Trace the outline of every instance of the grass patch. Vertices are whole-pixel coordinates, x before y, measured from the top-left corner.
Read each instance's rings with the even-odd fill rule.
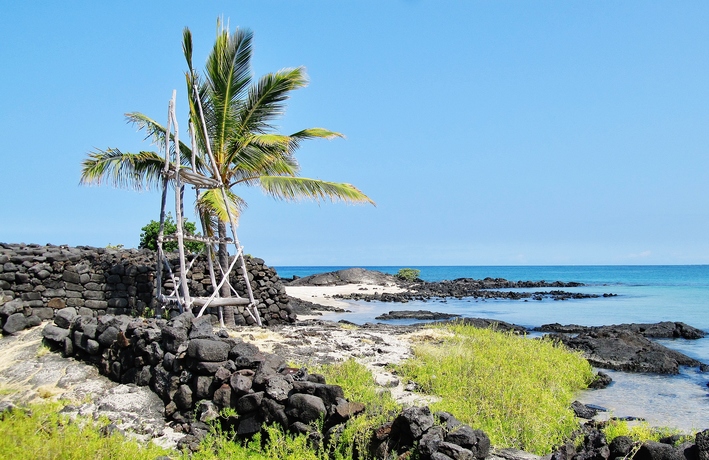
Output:
[[[341,386],[348,400],[365,404],[365,413],[348,421],[336,441],[327,447],[336,459],[369,458],[366,454],[369,441],[373,430],[392,418],[398,411],[400,407],[395,401],[388,390],[383,390],[376,385],[372,373],[364,366],[358,363],[353,358],[340,363],[325,365],[313,369],[313,371],[324,375],[328,383]]]
[[[62,406],[60,402],[45,402],[31,405],[24,409],[16,409],[0,416],[0,458],[33,459],[56,459],[60,460],[85,459],[139,459],[154,460],[156,457],[175,453],[161,448],[151,443],[144,445],[117,434],[103,436],[100,431],[105,421],[96,422],[87,418],[72,420],[67,416],[58,413]]]
[[[200,445],[201,449],[196,453],[189,455],[185,453],[180,458],[187,460],[216,460],[221,459],[244,460],[270,460],[274,459],[289,460],[323,460],[327,458],[321,450],[316,450],[309,446],[307,437],[303,435],[295,436],[285,433],[278,425],[271,425],[265,428],[265,437],[257,434],[247,442],[233,441],[233,434],[226,434],[216,429],[205,438]]]
[[[609,444],[615,438],[621,436],[625,436],[630,438],[634,441],[639,444],[646,441],[654,441],[658,442],[663,438],[668,437],[682,433],[678,430],[666,427],[652,427],[646,422],[641,422],[632,424],[624,420],[620,420],[610,419],[605,425],[602,430]],[[694,436],[683,436],[681,442],[688,440],[693,440]]]
[[[592,367],[580,355],[569,351],[547,339],[533,340],[511,334],[459,324],[432,327],[446,329],[454,334],[438,336],[435,344],[423,343],[415,346],[413,358],[396,367],[402,378],[414,380],[425,393],[439,396],[442,400],[431,404],[431,410],[446,410],[471,427],[485,431],[494,446],[517,448],[543,455],[568,438],[578,425],[570,406],[576,391],[587,387],[593,376]]]

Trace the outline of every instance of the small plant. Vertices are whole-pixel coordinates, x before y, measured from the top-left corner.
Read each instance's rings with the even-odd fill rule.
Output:
[[[221,417],[227,418],[232,417],[237,417],[238,415],[235,409],[231,407],[225,407],[221,409],[219,413]]]
[[[398,271],[396,276],[401,279],[408,281],[414,281],[418,279],[420,274],[420,270],[411,268],[403,268]]]
[[[114,245],[110,243],[106,246],[106,249],[113,250],[119,250],[124,248],[124,246],[125,245],[121,244]]]
[[[38,346],[36,353],[36,358],[40,358],[46,355],[51,351],[49,347],[45,344],[43,343]]]
[[[157,250],[157,239],[159,231],[159,222],[152,221],[141,229],[139,248],[145,248],[153,250]],[[177,232],[177,227],[170,212],[165,216],[164,227],[164,235],[171,235]],[[205,247],[203,243],[192,241],[185,241],[185,250],[192,252],[199,252]],[[183,225],[185,233],[189,235],[200,235],[196,230],[196,224],[185,219]],[[175,251],[179,248],[177,242],[167,242],[163,244],[163,249],[167,252]]]

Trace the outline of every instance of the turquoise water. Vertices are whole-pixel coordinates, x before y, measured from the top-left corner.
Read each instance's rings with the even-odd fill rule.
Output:
[[[404,304],[372,302],[350,302],[352,313],[328,315],[326,319],[345,319],[359,324],[374,322],[377,315],[393,310],[428,310],[459,314],[465,317],[479,317],[502,320],[530,328],[553,322],[591,326],[638,322],[681,321],[709,333],[709,265],[684,266],[410,266],[421,270],[420,277],[427,281],[463,278],[503,278],[515,281],[573,281],[585,283],[583,287],[563,289],[567,291],[598,294],[613,293],[616,297],[559,301],[545,299],[541,301],[454,299],[409,302]],[[685,430],[709,428],[709,376],[687,368],[677,377],[638,375],[616,372],[612,373],[615,382],[609,389],[585,392],[578,397],[582,402],[596,404],[607,408],[616,416],[641,416],[656,425],[671,426]],[[682,340],[661,340],[661,344],[680,351],[705,363],[709,363],[709,338],[692,341]],[[350,267],[276,267],[281,277],[304,276]],[[400,267],[363,267],[395,275]],[[527,289],[537,291],[550,289]]]
[[[524,280],[541,281],[575,281],[585,283],[584,287],[563,289],[568,291],[599,294],[614,293],[618,297],[562,301],[545,300],[528,302],[504,300],[486,301],[448,299],[444,302],[431,301],[402,304],[384,303],[368,308],[369,313],[350,315],[350,320],[354,322],[372,321],[380,312],[397,309],[427,309],[461,314],[465,316],[481,316],[503,320],[524,326],[531,327],[553,322],[572,323],[589,326],[633,322],[681,321],[709,332],[709,265],[686,266],[457,266],[413,267],[421,270],[420,277],[427,281],[437,281],[467,277],[481,279],[486,277],[501,278],[516,281]],[[281,277],[302,276],[336,270],[349,267],[276,267]],[[402,267],[363,267],[388,273],[394,274]],[[709,361],[709,353],[703,357]],[[534,291],[550,289],[530,289]]]

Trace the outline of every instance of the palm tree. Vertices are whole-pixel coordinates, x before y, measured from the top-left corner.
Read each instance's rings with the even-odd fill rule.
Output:
[[[227,216],[237,217],[247,204],[231,190],[238,185],[257,186],[268,195],[280,200],[295,201],[302,199],[342,201],[353,203],[375,203],[352,184],[330,182],[299,177],[300,168],[294,154],[304,140],[320,138],[329,139],[343,136],[339,133],[322,128],[304,129],[288,136],[276,132],[272,122],[283,114],[290,92],[307,86],[307,77],[303,67],[286,69],[265,75],[255,81],[251,71],[252,31],[237,28],[232,35],[222,26],[207,60],[204,75],[200,75],[192,66],[192,38],[190,30],[186,28],[183,34],[183,49],[187,64],[186,80],[194,144],[191,148],[180,142],[181,168],[191,168],[203,175],[217,179],[227,188],[227,204],[218,189],[203,190],[198,197],[197,208],[206,233],[218,233],[220,237],[226,236]],[[116,186],[138,189],[154,187],[161,183],[164,159],[155,152],[126,153],[114,148],[92,151],[82,165],[81,184],[111,183]],[[140,113],[127,113],[127,121],[146,131],[147,137],[159,145],[165,142],[166,130],[160,123]],[[225,244],[219,244],[220,264],[224,269],[228,256]]]

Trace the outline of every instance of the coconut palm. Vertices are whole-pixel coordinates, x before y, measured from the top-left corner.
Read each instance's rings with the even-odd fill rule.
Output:
[[[227,203],[218,189],[203,190],[198,197],[197,206],[206,233],[217,231],[220,237],[226,236],[227,215],[237,216],[247,205],[232,189],[239,185],[256,186],[275,199],[294,201],[302,199],[343,201],[353,203],[375,203],[353,185],[299,177],[300,168],[294,154],[304,140],[320,138],[329,139],[343,136],[339,133],[322,128],[306,129],[287,136],[276,132],[273,121],[284,114],[285,104],[292,91],[307,86],[307,77],[302,67],[281,70],[264,76],[255,81],[251,69],[252,43],[253,35],[251,31],[237,28],[233,35],[222,26],[207,60],[204,73],[200,75],[192,65],[192,33],[186,28],[183,35],[183,49],[188,67],[186,75],[190,122],[194,127],[195,144],[191,148],[180,142],[181,164],[183,168],[193,168],[199,173],[219,180],[227,189]],[[116,186],[138,189],[154,187],[161,183],[164,159],[154,152],[127,153],[114,148],[92,151],[82,165],[81,184],[111,183]],[[125,117],[158,145],[164,144],[166,130],[160,123],[140,113],[128,113]],[[222,267],[227,256],[225,244],[219,250]]]

